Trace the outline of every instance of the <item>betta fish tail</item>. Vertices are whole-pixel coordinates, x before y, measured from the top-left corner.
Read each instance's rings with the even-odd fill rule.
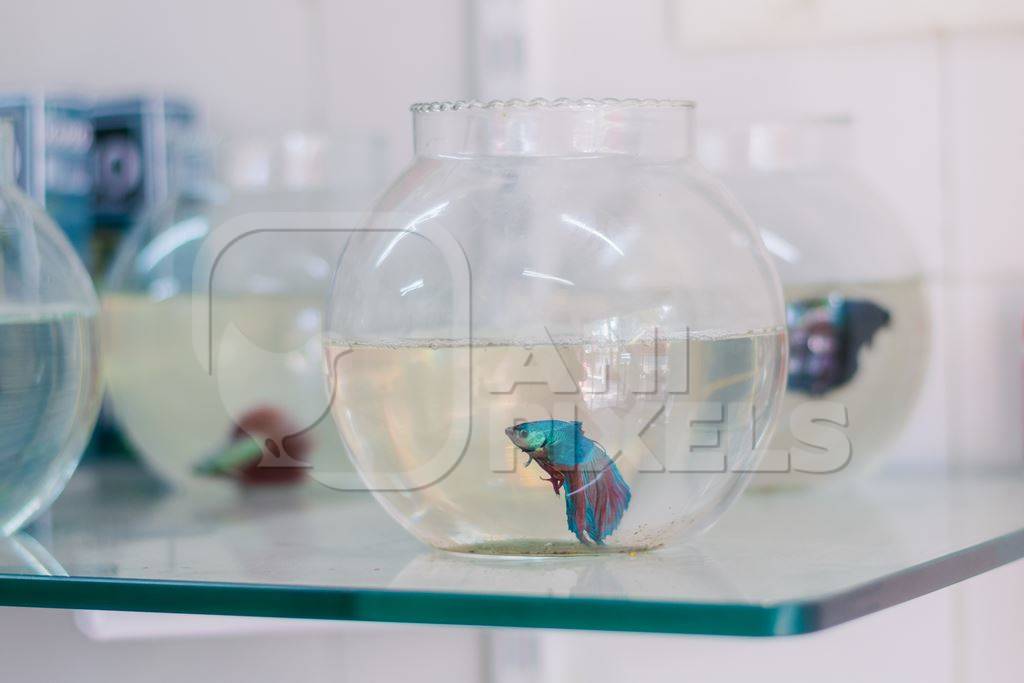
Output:
[[[603,544],[605,538],[613,533],[618,526],[630,502],[631,492],[614,462],[598,444],[592,442],[591,451],[572,469],[566,472],[566,511],[569,530],[573,532],[581,542],[587,542],[583,532],[595,543]]]

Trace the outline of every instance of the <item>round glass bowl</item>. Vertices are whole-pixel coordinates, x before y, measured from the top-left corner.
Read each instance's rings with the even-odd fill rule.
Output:
[[[332,413],[367,487],[405,528],[425,542],[446,550],[503,555],[556,555],[656,548],[710,525],[742,489],[758,457],[755,447],[771,428],[784,385],[786,354],[782,297],[774,269],[757,233],[722,188],[693,161],[691,103],[639,100],[537,100],[486,103],[464,102],[413,105],[416,159],[392,185],[340,257],[327,314],[327,346],[334,391]]]
[[[755,484],[768,487],[839,482],[867,472],[879,464],[904,427],[916,403],[929,355],[931,328],[922,268],[908,235],[888,205],[852,168],[850,146],[854,128],[845,116],[711,129],[701,140],[701,159],[724,179],[754,220],[778,269],[786,296],[790,347],[788,387],[780,421]],[[831,438],[810,423],[820,419],[819,428],[832,431]]]
[[[337,189],[338,178],[331,174],[338,149],[320,136],[296,133],[277,138],[255,138],[235,141],[223,156],[223,184],[196,183],[192,153],[182,153],[174,198],[140,222],[120,246],[102,295],[109,394],[115,420],[148,466],[169,483],[179,486],[197,485],[215,475],[236,475],[246,481],[291,481],[301,478],[310,468],[351,470],[327,413],[326,374],[321,339],[323,307],[333,267],[346,233],[299,230],[305,217],[351,206],[352,197]]]
[[[11,125],[0,120],[0,533],[6,536],[14,532],[52,504],[75,469],[93,429],[100,402],[97,322],[98,304],[91,280],[62,232],[46,214],[19,191],[14,183],[14,146]]]

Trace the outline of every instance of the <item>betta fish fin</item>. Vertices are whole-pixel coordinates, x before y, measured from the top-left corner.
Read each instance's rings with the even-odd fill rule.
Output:
[[[872,346],[875,337],[879,330],[890,325],[892,317],[888,310],[868,300],[846,300],[844,304],[845,323],[844,328],[844,352],[845,358],[840,379],[836,386],[843,384],[849,381],[856,375],[860,360],[859,356],[861,349],[865,346]]]
[[[588,543],[584,533],[596,544],[603,544],[605,538],[613,533],[618,526],[630,502],[631,492],[614,462],[598,444],[591,442],[590,452],[573,468],[566,472],[566,510],[568,527],[582,543]]]
[[[847,300],[845,304],[846,326],[849,343],[854,353],[863,345],[871,345],[876,334],[880,329],[889,325],[892,317],[888,310],[869,300]]]

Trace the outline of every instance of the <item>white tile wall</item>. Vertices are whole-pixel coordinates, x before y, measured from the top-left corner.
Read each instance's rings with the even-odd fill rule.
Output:
[[[951,399],[947,405],[950,446],[958,466],[1002,466],[1019,465],[1024,459],[1024,406],[1022,400],[1024,377],[1022,370],[1022,320],[1024,316],[1024,286],[997,281],[971,279],[950,284],[947,299],[948,313],[944,330],[948,347],[948,389]]]
[[[714,0],[665,0],[676,8],[675,15],[678,36],[684,44],[695,47],[745,49],[753,45],[791,45],[795,42],[833,44],[839,41],[903,38],[941,31],[997,29],[1012,23],[1024,21],[1024,6],[1012,0],[905,0],[896,4],[885,0],[816,0],[801,2],[789,2],[774,0],[734,0],[725,3]]]
[[[404,626],[389,630],[383,626],[369,625],[365,632],[303,628],[303,621],[292,628],[254,634],[243,625],[236,635],[214,636],[200,628],[191,636],[180,634],[170,638],[94,642],[77,629],[69,611],[5,608],[0,613],[0,651],[4,656],[2,680],[35,683],[73,680],[82,683],[106,683],[110,681],[136,681],[142,683],[170,683],[176,681],[215,681],[223,683],[250,683],[268,681],[293,681],[335,683],[339,681],[405,680],[420,683],[465,683],[478,680],[482,670],[480,632],[467,629]],[[172,621],[188,617],[162,615]]]
[[[1024,677],[1024,621],[1021,617],[1019,606],[1024,603],[1024,563],[1017,562],[968,581],[953,589],[954,607],[957,613],[958,630],[957,639],[960,653],[957,669],[961,681],[984,683],[1016,683]]]
[[[330,124],[337,126],[349,126],[358,130],[383,130],[391,140],[391,166],[395,172],[412,156],[412,121],[407,107],[413,102],[467,98],[469,94],[471,65],[467,59],[468,4],[463,0],[432,0],[428,2],[409,2],[405,0],[379,0],[374,2],[324,2],[322,19],[327,35],[323,87]]]
[[[262,127],[309,124],[311,117],[309,95],[313,88],[307,39],[312,4],[298,1],[253,0],[242,13],[234,3],[196,0],[137,2],[129,0],[100,0],[80,3],[57,0],[43,0],[19,6],[17,12],[5,11],[0,29],[0,84],[119,93],[135,89],[180,91],[204,103],[214,124]]]
[[[945,331],[949,341],[949,422],[952,448],[960,465],[1018,465],[1024,461],[1024,381],[1022,377],[1024,305],[1024,93],[1013,85],[1024,75],[1024,31],[952,37],[943,42],[943,60],[946,118],[943,140],[947,153],[945,169],[948,193],[947,275],[950,293]]]
[[[950,247],[950,269],[952,273],[984,279],[1012,279],[1017,286],[1024,286],[1024,130],[1024,97],[1020,84],[1024,79],[1024,34],[1024,30],[1014,33],[952,37],[946,43],[944,59],[947,76],[949,119],[946,135],[949,152],[949,174],[953,194],[952,219],[956,228]]]
[[[787,683],[791,681],[828,681],[832,683],[859,683],[865,681],[927,681],[931,683],[958,683],[953,674],[956,654],[952,601],[947,593],[937,593],[822,633],[779,639],[688,638],[607,634],[559,633],[545,636],[543,648],[547,682],[584,683],[595,681],[697,681],[709,683],[755,680],[761,683]]]
[[[382,0],[374,3],[320,0],[253,0],[245,3],[211,0],[91,0],[87,2],[41,0],[19,5],[16,12],[4,11],[0,27],[0,89],[32,87],[106,94],[162,90],[186,94],[201,104],[214,128],[224,133],[279,132],[287,128],[312,127],[336,133],[381,134],[391,142],[388,168],[395,173],[411,154],[411,121],[406,107],[414,100],[466,97],[469,83],[466,0],[432,0],[428,3]]]

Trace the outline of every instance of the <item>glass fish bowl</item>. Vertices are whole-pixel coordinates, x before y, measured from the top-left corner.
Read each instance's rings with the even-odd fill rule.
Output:
[[[99,308],[95,292],[83,265],[58,226],[15,185],[15,154],[12,127],[0,119],[0,535],[9,536],[50,506],[75,470],[95,423],[100,402],[99,352],[97,318]]]
[[[356,199],[334,168],[344,148],[319,134],[291,133],[284,136],[243,138],[227,143],[220,154],[220,180],[211,182],[209,141],[187,141],[175,154],[174,197],[137,224],[118,249],[102,297],[110,405],[116,422],[142,460],[166,482],[183,490],[225,477],[248,483],[285,483],[303,480],[313,468],[351,470],[326,410],[325,367],[321,341],[323,303],[344,233],[297,230],[304,217],[350,206]]]
[[[922,267],[907,231],[889,206],[852,167],[850,146],[854,129],[849,117],[835,117],[717,128],[708,132],[701,142],[701,156],[706,165],[722,177],[757,224],[780,275],[786,299],[790,350],[787,393],[780,421],[754,484],[771,487],[842,482],[874,471],[902,431],[916,404],[929,356],[931,328]]]
[[[691,102],[587,99],[414,104],[415,159],[385,193],[340,257],[327,311],[326,346],[332,380],[332,415],[366,487],[411,534],[435,547],[458,552],[516,556],[628,552],[657,548],[697,532],[715,521],[743,488],[758,461],[758,446],[770,432],[783,393],[787,353],[781,288],[760,237],[729,195],[694,161]]]

